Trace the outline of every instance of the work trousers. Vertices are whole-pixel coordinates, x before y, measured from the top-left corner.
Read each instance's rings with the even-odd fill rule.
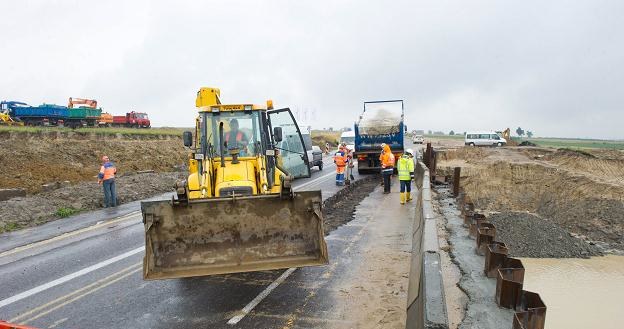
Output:
[[[407,192],[411,192],[411,180],[400,180],[400,192],[402,193]]]
[[[384,185],[384,193],[390,193],[390,183],[391,177],[393,173],[393,168],[384,168],[383,170],[382,168],[382,173]]]
[[[104,180],[102,186],[103,184],[104,197],[105,201],[104,203],[105,207],[115,207],[117,198],[116,195],[115,178],[110,178],[112,179]]]

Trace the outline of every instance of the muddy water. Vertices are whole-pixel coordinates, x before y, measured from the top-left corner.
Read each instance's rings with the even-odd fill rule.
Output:
[[[524,289],[531,291],[538,292],[547,306],[546,329],[571,328],[584,328],[619,329],[624,327],[624,256],[617,256],[611,255],[603,257],[594,257],[590,259],[545,259],[525,258],[521,259],[526,269]]]

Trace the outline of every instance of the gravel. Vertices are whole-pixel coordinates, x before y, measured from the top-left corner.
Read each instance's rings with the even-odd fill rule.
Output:
[[[103,204],[103,195],[102,188],[94,178],[91,182],[81,182],[50,191],[12,199],[0,202],[0,232],[14,230],[39,225],[59,218],[57,213],[60,208],[71,208],[77,211],[86,211],[101,208]],[[174,191],[173,186],[176,180],[183,179],[186,175],[182,172],[167,172],[165,173],[148,173],[120,176],[116,178],[116,185],[118,200],[121,204],[147,198],[164,193]]]
[[[556,224],[546,219],[540,217],[533,214],[521,212],[502,212],[489,215],[488,220],[496,226],[496,240],[506,243],[509,249],[510,256],[517,257],[550,258],[588,258],[591,256],[601,255],[600,249],[572,235]]]

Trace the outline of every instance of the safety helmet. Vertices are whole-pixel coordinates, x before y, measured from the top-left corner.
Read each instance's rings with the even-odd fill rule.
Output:
[[[408,149],[404,152],[407,154],[411,156],[413,156],[414,152],[412,149]]]
[[[382,143],[381,146],[382,149],[384,149],[386,145],[386,143]]]

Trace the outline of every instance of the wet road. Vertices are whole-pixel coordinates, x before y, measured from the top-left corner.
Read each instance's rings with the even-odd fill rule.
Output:
[[[144,240],[144,231],[139,211],[139,202],[119,207],[113,211],[99,211],[51,223],[35,228],[2,236],[0,243],[0,319],[41,328],[89,328],[112,327],[135,328],[180,328],[253,327],[259,325],[257,317],[268,305],[257,299],[279,280],[288,281],[283,286],[305,287],[308,277],[323,268],[307,271],[293,270],[269,271],[174,280],[143,281],[141,272]],[[295,190],[322,190],[324,200],[339,190],[334,181],[335,169],[331,159],[327,156],[323,172],[313,168],[311,178],[294,181]],[[287,294],[268,307],[284,309],[296,306],[300,296]],[[261,327],[272,327],[284,322],[280,317],[262,317]],[[258,301],[253,316],[246,316],[245,307]],[[299,289],[300,293],[305,294],[307,289]]]
[[[170,280],[144,281],[141,274],[144,242],[144,229],[141,221],[139,202],[119,206],[115,211],[103,210],[53,222],[39,227],[0,236],[0,319],[41,328],[249,328],[350,327],[352,323],[343,318],[348,309],[340,309],[323,297],[337,290],[336,282],[350,273],[353,282],[358,282],[360,273],[352,271],[355,264],[370,263],[358,261],[358,253],[353,254],[353,245],[363,234],[368,221],[354,221],[336,230],[327,237],[331,265],[327,266]],[[294,181],[295,190],[322,190],[324,200],[339,190],[334,182],[335,168],[330,157],[326,157],[324,171],[313,168],[311,178]],[[390,235],[395,241],[387,245],[411,244],[399,235]],[[374,246],[387,236],[363,240]],[[406,218],[402,225],[411,222]],[[410,230],[402,227],[401,232]]]

